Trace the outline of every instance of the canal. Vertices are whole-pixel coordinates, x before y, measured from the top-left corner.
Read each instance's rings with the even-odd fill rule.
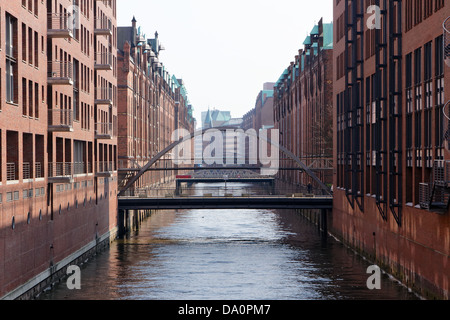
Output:
[[[126,239],[114,242],[109,249],[86,262],[81,269],[81,290],[69,290],[64,281],[39,296],[40,300],[380,300],[414,300],[416,296],[387,275],[382,273],[381,290],[369,290],[366,285],[369,274],[365,273],[371,264],[331,237],[325,239],[315,226],[293,211],[255,210],[181,210],[155,213]]]

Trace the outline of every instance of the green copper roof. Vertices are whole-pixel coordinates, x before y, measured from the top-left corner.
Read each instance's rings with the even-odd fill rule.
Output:
[[[315,25],[312,30],[311,33],[311,35],[318,35],[319,33],[319,26],[317,25]]]
[[[275,85],[277,87],[279,86],[284,79],[288,74],[288,69],[285,69],[284,71]]]
[[[323,24],[323,49],[333,49],[333,23],[329,23],[327,24]]]
[[[305,39],[303,43],[305,45],[311,45],[311,37],[308,35]]]

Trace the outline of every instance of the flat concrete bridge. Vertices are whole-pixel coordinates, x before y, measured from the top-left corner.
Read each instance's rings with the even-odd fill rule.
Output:
[[[333,198],[330,196],[314,196],[310,197],[302,196],[266,196],[249,195],[237,196],[227,195],[220,197],[207,195],[205,196],[175,196],[142,198],[136,197],[120,197],[118,201],[119,210],[161,210],[184,209],[312,209],[331,210],[333,205]]]
[[[273,196],[250,195],[234,196],[229,194],[224,196],[212,196],[208,195],[198,196],[167,196],[163,198],[159,197],[119,197],[118,202],[118,209],[119,233],[122,237],[130,228],[132,212],[137,212],[141,210],[165,210],[188,209],[223,209],[233,210],[236,209],[260,209],[264,210],[271,209],[309,209],[320,210],[320,221],[318,224],[319,229],[323,232],[323,236],[327,234],[327,214],[332,211],[333,199],[331,196],[297,196],[299,195]],[[134,219],[137,219],[137,215],[134,215]]]

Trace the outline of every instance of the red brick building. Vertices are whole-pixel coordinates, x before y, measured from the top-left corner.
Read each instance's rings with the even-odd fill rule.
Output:
[[[121,168],[134,168],[144,166],[159,152],[171,144],[172,133],[177,129],[185,129],[193,133],[195,124],[192,114],[193,110],[189,102],[183,81],[170,74],[160,60],[160,52],[163,48],[156,33],[154,39],[148,39],[140,33],[134,18],[130,27],[119,27],[119,56],[118,60],[119,78],[119,156]],[[156,171],[146,173],[135,183],[134,190],[147,190],[158,184],[163,184],[173,179],[177,172],[172,171]],[[156,164],[156,168],[172,167],[170,156],[168,155]],[[123,172],[120,178],[125,184],[127,180],[127,172]]]
[[[246,130],[252,128],[258,131],[264,128],[271,128],[274,126],[273,113],[273,105],[274,83],[264,83],[263,88],[258,94],[255,103],[255,107],[243,116],[243,122],[242,127]]]
[[[274,118],[274,127],[280,131],[280,144],[299,157],[305,164],[313,169],[318,177],[325,183],[332,184],[332,174],[330,170],[332,161],[332,113],[333,103],[332,99],[333,41],[333,24],[324,24],[321,19],[304,41],[304,48],[300,50],[294,61],[285,70],[275,85],[273,106]],[[293,171],[280,171],[279,178],[288,183],[303,186],[314,183],[308,175]],[[297,165],[291,160],[280,154],[281,158],[280,167],[291,167]]]
[[[450,253],[449,178],[449,160],[448,127],[444,112],[449,113],[444,107],[450,93],[443,83],[449,83],[450,70],[444,63],[444,50],[443,23],[450,13],[448,1],[363,1],[333,0],[335,32],[334,61],[334,84],[335,124],[334,157],[336,165],[334,180],[334,208],[332,216],[332,230],[347,243],[368,256],[425,297],[449,298]]]
[[[93,250],[101,243],[107,243],[115,236],[117,220],[117,62],[116,1],[57,0],[53,1],[20,1],[0,0],[0,70],[0,152],[0,297],[11,298],[31,295],[48,284],[47,279],[63,272],[67,265]]]

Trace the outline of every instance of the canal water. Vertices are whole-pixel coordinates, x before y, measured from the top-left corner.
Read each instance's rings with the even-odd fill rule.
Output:
[[[382,274],[381,290],[368,290],[367,285],[367,269],[371,264],[331,237],[324,239],[315,226],[293,211],[257,210],[181,210],[154,214],[126,239],[114,242],[109,249],[86,262],[81,268],[81,290],[69,290],[64,281],[38,298],[44,300],[381,300],[412,300],[418,298],[386,274]]]

